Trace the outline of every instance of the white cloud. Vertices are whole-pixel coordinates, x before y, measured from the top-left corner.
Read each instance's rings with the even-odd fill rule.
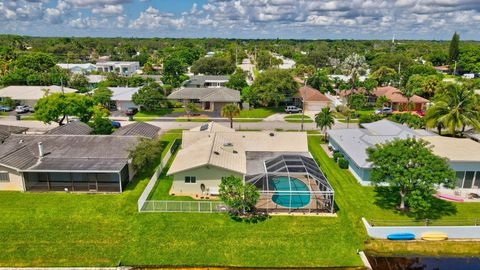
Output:
[[[164,13],[159,10],[155,8],[150,6],[145,11],[141,12],[140,16],[136,20],[132,21],[129,27],[135,29],[144,28],[149,29],[153,29],[171,27],[180,28],[184,26],[184,17],[177,18],[174,14],[170,13]]]
[[[105,15],[105,16],[116,15],[122,14],[124,11],[123,6],[118,4],[116,5],[112,5],[108,4],[100,7],[96,7],[92,9],[92,13],[94,14]]]

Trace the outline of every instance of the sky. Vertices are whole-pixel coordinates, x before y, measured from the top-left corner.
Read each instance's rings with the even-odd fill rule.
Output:
[[[455,30],[459,32],[463,40],[480,40],[480,0],[0,0],[0,34],[10,34],[44,36],[147,37],[209,37],[232,38],[331,39],[391,39],[394,35],[398,39],[422,39],[435,40],[450,39]]]

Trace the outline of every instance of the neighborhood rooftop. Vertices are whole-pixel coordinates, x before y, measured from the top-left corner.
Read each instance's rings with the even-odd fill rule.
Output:
[[[75,122],[71,122],[64,125],[59,126],[48,131],[47,134],[56,135],[88,135],[92,133],[93,129],[88,125],[82,122],[76,121]]]
[[[138,137],[128,136],[81,135],[19,135],[13,134],[0,146],[0,165],[22,171],[34,171],[38,170],[53,171],[119,171],[124,167],[128,160],[129,152],[138,142]],[[39,151],[39,143],[42,144],[44,156],[42,157]]]
[[[38,100],[45,96],[46,92],[51,93],[73,93],[78,91],[75,89],[53,85],[51,86],[28,86],[22,85],[24,86],[10,86],[0,89],[0,97],[9,97],[15,100]]]
[[[140,136],[150,138],[154,138],[158,136],[160,129],[159,127],[147,123],[141,122],[135,122],[135,123],[124,126],[116,130],[112,135],[121,136]]]
[[[168,97],[168,99],[180,100],[185,99],[197,99],[202,102],[240,102],[240,92],[229,88],[221,87],[216,88],[182,88],[171,93]]]
[[[406,126],[385,119],[372,123],[362,124],[362,128],[329,130],[328,135],[329,139],[341,146],[348,156],[355,162],[358,167],[370,167],[371,163],[367,161],[367,148],[393,140],[397,138],[402,139],[415,137],[419,138],[427,136],[431,136],[435,135],[424,130],[413,130]]]
[[[25,132],[29,129],[25,127],[14,126],[6,125],[0,125],[0,143],[7,139],[11,134],[20,134]]]
[[[130,101],[132,100],[132,96],[135,92],[136,94],[140,88],[141,87],[108,87],[108,89],[112,91],[112,95],[111,100],[118,101]]]

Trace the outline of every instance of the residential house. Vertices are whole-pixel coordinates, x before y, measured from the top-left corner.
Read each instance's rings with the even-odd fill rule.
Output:
[[[134,123],[123,126],[118,129],[112,133],[112,135],[117,136],[139,136],[151,139],[155,139],[159,136],[160,128],[156,126],[143,122],[134,122]]]
[[[28,105],[32,107],[36,104],[39,99],[43,97],[48,93],[74,93],[78,90],[70,88],[52,85],[52,86],[23,86],[10,86],[0,89],[0,100],[9,97],[15,101],[17,105]]]
[[[87,125],[82,123],[70,123],[42,135],[11,134],[0,146],[0,190],[33,191],[104,192],[121,192],[135,174],[128,152],[135,147],[141,138],[149,138],[142,135],[141,131],[130,131],[126,134],[106,135],[88,135]],[[143,125],[140,129],[144,130]]]
[[[224,87],[226,82],[228,82],[229,78],[229,76],[223,75],[195,75],[190,77],[190,79],[184,82],[183,85],[186,88],[203,88],[220,87]]]
[[[345,129],[338,129],[328,130],[327,133],[329,146],[334,150],[340,152],[349,163],[349,168],[352,173],[360,183],[366,185],[370,184],[370,171],[373,164],[367,160],[368,158],[366,150],[371,147],[375,147],[376,144],[381,144],[395,139],[418,138],[423,138],[429,136],[434,136],[434,134],[423,130],[413,130],[406,126],[384,119],[376,122],[360,124],[361,128]]]
[[[318,166],[311,156],[308,149],[307,134],[303,132],[273,132],[269,131],[239,132],[216,123],[210,122],[194,129],[183,131],[181,147],[167,173],[173,176],[173,183],[169,194],[197,197],[198,198],[219,195],[219,186],[223,177],[235,176],[242,179],[246,183],[252,183],[262,192],[256,209],[273,209],[280,210],[288,208],[315,210],[328,208],[328,211],[333,211],[333,190]],[[292,190],[290,180],[297,186],[301,186],[305,196],[294,207],[289,200],[300,199],[295,195],[290,194],[284,189]],[[284,195],[277,193],[284,191],[288,193]]]
[[[370,185],[370,172],[373,164],[367,160],[368,158],[366,150],[378,144],[382,144],[397,139],[416,138],[424,140],[431,144],[433,153],[439,156],[447,159],[452,169],[456,171],[457,175],[457,180],[456,187],[468,191],[474,190],[479,193],[480,181],[480,144],[470,139],[455,138],[439,136],[425,130],[417,130],[411,129],[406,126],[385,119],[373,123],[361,124],[362,128],[350,129],[339,129],[327,131],[329,146],[334,150],[340,152],[349,163],[349,169],[361,184],[366,185]]]
[[[106,80],[106,76],[100,75],[86,75],[90,88],[91,89],[93,89],[97,87],[99,83]]]
[[[195,103],[202,109],[208,111],[221,111],[222,107],[227,104],[232,103],[239,103],[241,100],[239,91],[224,87],[220,87],[216,88],[181,88],[171,93],[166,99],[172,100],[183,103],[185,105],[191,102]]]
[[[408,111],[409,107],[408,106],[408,102],[413,105],[410,109],[414,111],[422,111],[426,110],[426,107],[430,100],[424,98],[417,95],[413,95],[409,100],[402,94],[400,90],[394,87],[388,86],[384,87],[379,87],[374,90],[373,95],[377,98],[381,96],[385,96],[389,99],[390,103],[389,107],[393,108],[394,110],[401,111]]]
[[[81,63],[77,64],[73,63],[60,63],[56,65],[60,67],[60,68],[68,70],[72,73],[75,74],[87,74],[91,72],[96,70],[97,68],[94,64],[88,63]]]
[[[438,73],[445,74],[449,74],[451,73],[450,71],[450,67],[448,65],[445,65],[441,66],[434,66],[434,68]]]
[[[128,76],[130,76],[134,74],[140,69],[140,65],[139,62],[133,61],[106,61],[104,62],[98,62],[96,63],[97,71],[100,72],[112,72],[117,73],[121,75]]]
[[[381,96],[386,96],[389,100],[388,106],[395,110],[400,111],[408,111],[408,99],[404,96],[400,90],[394,87],[390,86],[385,86],[383,87],[378,87],[369,93],[363,88],[356,89],[342,90],[338,92],[338,94],[344,104],[348,104],[348,97],[353,94],[358,93],[363,94],[368,96],[368,103],[375,104],[377,98]],[[413,95],[409,101],[411,105],[410,109],[414,111],[424,111],[429,103],[429,100],[424,98],[417,95]]]
[[[294,99],[294,103],[301,108],[303,103],[305,111],[321,111],[323,108],[332,106],[332,101],[318,90],[313,88],[309,86],[303,86],[298,89],[297,95]]]
[[[113,110],[124,111],[128,108],[131,107],[138,107],[133,103],[132,98],[133,94],[138,92],[140,88],[141,87],[108,87],[108,89],[112,91],[112,95],[110,104],[109,109]]]

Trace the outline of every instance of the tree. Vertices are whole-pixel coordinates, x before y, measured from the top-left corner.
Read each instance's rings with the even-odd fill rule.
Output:
[[[256,65],[259,70],[266,70],[270,68],[275,67],[283,63],[284,62],[280,59],[275,58],[270,52],[265,50],[261,50],[257,55],[256,59]]]
[[[191,72],[195,74],[216,75],[225,75],[233,73],[235,70],[235,64],[227,59],[222,57],[204,57],[194,62],[191,68]]]
[[[3,97],[1,103],[0,101],[0,105],[5,106],[7,106],[11,108],[14,108],[16,104],[14,100],[10,97]]]
[[[68,82],[68,86],[75,89],[79,90],[80,92],[84,92],[88,91],[89,82],[86,76],[82,74],[74,74],[69,78]]]
[[[191,102],[190,102],[186,104],[185,108],[187,113],[188,119],[189,122],[190,120],[190,116],[194,113],[199,111],[199,109],[196,105],[195,103]]]
[[[247,74],[246,73],[246,72],[239,68],[237,68],[235,72],[229,77],[229,81],[224,85],[229,88],[241,91],[244,88],[248,86],[246,79]]]
[[[461,69],[466,72],[476,73],[480,73],[480,47],[477,45],[470,44],[462,46],[459,57],[458,64]]]
[[[434,105],[427,110],[425,118],[427,128],[428,127],[436,127],[441,135],[441,128],[447,128],[455,138],[458,129],[461,129],[461,137],[467,125],[480,130],[480,111],[478,110],[479,104],[479,98],[474,92],[456,84],[449,84],[445,92],[436,96]]]
[[[395,79],[397,75],[397,72],[393,69],[385,66],[381,66],[381,67],[371,74],[370,77],[371,78],[375,80],[382,86],[390,85]]]
[[[169,84],[175,87],[179,87],[181,83],[182,83],[184,78],[182,76],[187,70],[187,63],[183,62],[181,58],[177,57],[174,56],[176,55],[171,55],[164,60],[163,65],[163,74],[162,81],[167,84]]]
[[[298,88],[298,84],[294,81],[289,71],[276,69],[271,69],[261,73],[255,80],[251,87],[251,91],[258,97],[259,103],[265,106],[273,105],[278,107],[279,103],[284,100],[288,97],[294,96],[297,92]]]
[[[358,110],[360,110],[364,108],[367,102],[368,98],[366,95],[359,93],[355,93],[348,96],[348,102],[347,100],[348,105],[351,109]]]
[[[379,96],[376,101],[376,107],[379,108],[383,108],[385,105],[390,103],[391,101],[388,97],[384,96]]]
[[[129,158],[132,159],[132,164],[135,169],[140,172],[145,172],[150,170],[157,165],[160,159],[161,154],[164,149],[164,145],[162,141],[158,139],[152,139],[142,138],[139,142],[134,149],[129,149]]]
[[[110,113],[109,113],[108,109],[107,109],[101,105],[95,105],[93,109],[93,115],[92,117],[93,121],[88,123],[93,129],[93,134],[108,135],[112,133],[113,129],[112,123],[110,119],[108,117]]]
[[[12,63],[15,68],[25,68],[31,70],[35,72],[43,72],[55,66],[56,61],[51,55],[44,53],[38,52],[33,53],[28,53],[22,54]]]
[[[452,37],[449,47],[448,61],[450,64],[454,62],[454,61],[458,61],[459,56],[460,52],[459,48],[460,38],[459,34],[456,31]]]
[[[325,135],[325,140],[326,138],[326,129],[329,128],[331,129],[335,122],[334,123],[334,118],[332,112],[329,107],[324,107],[326,108],[322,108],[321,112],[315,115],[315,120],[317,128],[319,128],[323,131]]]
[[[226,105],[222,107],[221,114],[224,118],[225,117],[229,118],[230,122],[230,128],[233,128],[233,118],[239,115],[240,113],[240,109],[238,105],[233,103],[229,103],[231,104],[226,104]]]
[[[162,86],[157,83],[152,83],[147,85],[140,88],[138,92],[132,95],[132,100],[135,104],[140,106],[146,111],[154,111],[166,106],[166,100],[164,94],[163,96],[163,91]]]
[[[331,81],[328,76],[326,71],[321,69],[315,72],[313,76],[309,77],[307,81],[307,84],[323,93],[329,92],[333,92],[333,86]]]
[[[95,89],[92,96],[93,99],[96,104],[100,104],[104,106],[104,107],[108,107],[110,102],[111,102],[112,92],[109,88],[105,87],[100,87],[96,89]]]
[[[345,72],[347,72],[350,77],[352,88],[355,88],[355,84],[358,77],[366,72],[368,66],[365,60],[365,57],[354,53],[346,58],[343,63],[342,65]]]
[[[44,98],[39,99],[35,106],[35,117],[39,120],[49,124],[55,122],[62,126],[67,116],[76,116],[83,122],[87,123],[91,118],[93,114],[93,108],[94,102],[91,97],[74,93],[69,93],[65,94],[61,93],[55,93],[49,94],[47,90]]]
[[[404,140],[397,139],[383,144],[376,145],[376,147],[367,149],[368,161],[373,163],[373,165],[370,176],[372,182],[377,185],[387,183],[392,190],[400,194],[399,210],[406,211],[407,207],[425,210],[429,208],[429,198],[436,192],[435,187],[439,185],[449,188],[453,188],[455,181],[455,173],[449,166],[446,159],[434,155],[426,142],[422,140],[417,140],[413,138],[409,138]]]
[[[223,177],[219,186],[219,193],[220,198],[229,208],[231,213],[238,216],[247,213],[253,212],[260,196],[260,194],[255,186],[250,183],[246,183],[244,184],[241,178],[233,176],[229,176],[227,177]]]

